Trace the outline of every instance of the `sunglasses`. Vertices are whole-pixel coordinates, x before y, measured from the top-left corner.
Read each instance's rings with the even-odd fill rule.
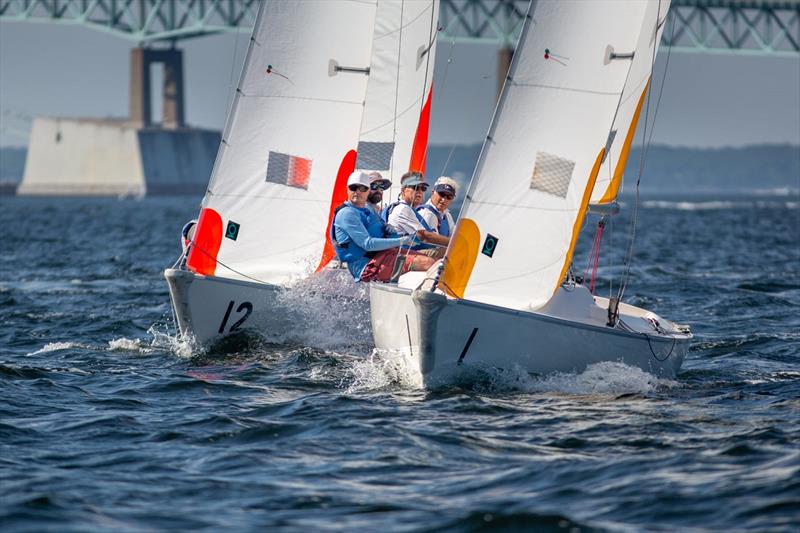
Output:
[[[370,189],[374,191],[379,190],[383,191],[389,189],[390,185],[388,183],[384,182],[375,182],[370,185]]]
[[[365,192],[369,190],[367,186],[355,184],[352,184],[348,186],[349,191],[354,192],[358,191],[359,192]]]
[[[406,188],[410,188],[415,190],[416,191],[426,191],[428,188],[428,184],[421,184],[417,185],[411,186],[406,186]]]
[[[442,198],[448,200],[453,200],[455,196],[449,193],[443,193],[441,192],[437,194]]]

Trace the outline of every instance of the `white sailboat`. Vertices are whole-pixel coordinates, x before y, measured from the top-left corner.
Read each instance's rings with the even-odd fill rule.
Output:
[[[444,262],[427,273],[410,273],[401,277],[398,286],[371,283],[370,293],[373,333],[377,349],[407,351],[418,363],[425,384],[432,384],[457,371],[462,364],[504,368],[518,366],[532,373],[580,371],[595,362],[621,361],[659,376],[673,377],[680,367],[692,336],[689,330],[646,310],[621,303],[609,312],[609,300],[594,295],[570,276],[571,257],[590,202],[611,204],[616,197],[669,4],[667,0],[631,1],[553,2],[532,1],[512,64]]]
[[[180,333],[202,343],[248,328],[273,341],[297,327],[298,316],[282,295],[294,281],[320,277],[344,280],[335,291],[350,290],[353,296],[359,295],[346,271],[325,269],[334,254],[327,237],[334,208],[346,199],[346,179],[357,166],[361,170],[378,170],[398,184],[400,175],[414,165],[424,165],[439,3],[435,0],[354,2],[349,0],[267,0],[261,4],[248,51],[185,267],[167,269],[165,273]]]

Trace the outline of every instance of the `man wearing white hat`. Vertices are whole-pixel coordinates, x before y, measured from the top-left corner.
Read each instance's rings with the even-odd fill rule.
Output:
[[[347,263],[348,269],[356,281],[388,281],[410,270],[427,270],[434,261],[429,257],[410,251],[403,255],[401,265],[397,264],[401,245],[411,245],[415,240],[415,235],[399,236],[390,230],[382,220],[366,205],[370,186],[370,176],[364,172],[356,171],[351,174],[347,182],[348,192],[348,201],[336,208],[329,238],[331,239],[337,258],[341,261]]]
[[[440,235],[449,239],[455,227],[455,223],[452,215],[449,210],[450,205],[457,194],[458,190],[458,183],[450,177],[442,176],[435,182],[433,192],[429,200],[417,208],[418,212],[426,222],[431,229]]]

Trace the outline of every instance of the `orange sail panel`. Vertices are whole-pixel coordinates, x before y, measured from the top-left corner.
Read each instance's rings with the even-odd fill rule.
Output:
[[[649,86],[649,79],[640,97],[629,128],[618,160],[615,169],[613,177],[604,194],[598,203],[602,204],[609,203],[615,200],[618,194],[622,179],[637,126],[638,121]]]
[[[573,228],[572,236],[570,244],[561,273],[554,291],[557,290],[563,281],[573,257],[574,250],[580,233],[591,196],[603,159],[605,152],[605,148],[602,148],[599,153],[594,164],[582,198]]]
[[[325,233],[325,243],[321,259],[316,271],[317,273],[324,268],[331,260],[336,255],[332,244],[330,240],[330,232],[336,207],[347,200],[347,188],[346,184],[350,174],[354,171],[358,153],[354,150],[350,150],[342,159],[333,188],[328,220]]]
[[[200,213],[196,230],[187,261],[188,269],[198,274],[209,276],[214,276],[217,263],[217,257],[221,244],[223,232],[222,219],[218,212],[210,208],[202,208]]]
[[[429,128],[431,102],[433,86],[432,84],[426,100],[421,112],[420,118],[416,132],[409,166],[409,171],[417,171],[424,174],[425,170]]]

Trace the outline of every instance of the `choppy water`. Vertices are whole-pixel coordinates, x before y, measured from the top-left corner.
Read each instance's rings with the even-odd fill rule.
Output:
[[[0,529],[7,531],[205,530],[283,528],[302,531],[326,529],[471,531],[490,528],[528,530],[796,530],[800,517],[800,212],[797,197],[647,199],[641,211],[635,267],[627,299],[692,326],[697,336],[679,378],[667,382],[613,362],[594,366],[582,374],[532,377],[518,371],[466,373],[448,388],[425,392],[400,360],[371,357],[360,349],[252,344],[196,355],[175,339],[162,270],[177,256],[179,227],[197,211],[193,201],[183,198],[142,200],[0,199],[3,232],[0,280]],[[609,275],[618,273],[619,253],[613,265],[603,264],[600,293]],[[618,249],[627,227],[620,223],[613,233]],[[588,242],[583,243],[578,264],[584,264]],[[356,327],[353,342],[364,341]]]

